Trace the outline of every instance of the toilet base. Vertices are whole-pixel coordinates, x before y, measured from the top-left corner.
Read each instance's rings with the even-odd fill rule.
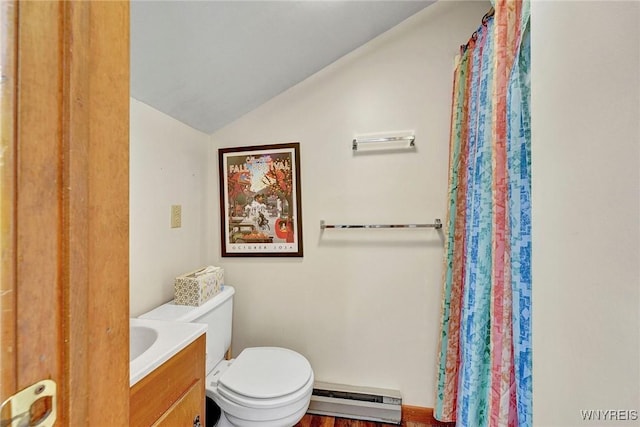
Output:
[[[222,413],[221,413],[217,423],[216,425],[215,423],[215,427],[236,427],[229,421],[224,412]],[[306,411],[301,414],[295,414],[295,415],[291,417],[291,419],[298,418],[293,424],[289,425],[286,426],[288,427],[292,427],[296,425],[299,420],[303,417],[306,412]]]
[[[265,421],[253,421],[238,419],[235,417],[231,416],[235,423],[229,420],[223,410],[218,427],[293,427],[299,422],[306,413],[307,407],[304,407],[295,413],[282,419]]]
[[[213,399],[207,396],[205,404],[206,422],[206,427],[213,427],[218,426],[219,420],[221,416],[221,410],[219,406],[215,403]]]
[[[229,421],[225,415],[224,413],[221,413],[218,423],[217,422],[216,427],[234,427]]]

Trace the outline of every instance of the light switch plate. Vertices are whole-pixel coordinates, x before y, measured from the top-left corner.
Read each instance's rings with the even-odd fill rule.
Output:
[[[172,205],[171,208],[171,228],[180,228],[181,226],[181,205]]]

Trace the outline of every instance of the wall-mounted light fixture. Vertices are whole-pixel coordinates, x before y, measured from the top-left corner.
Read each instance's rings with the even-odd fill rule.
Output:
[[[411,134],[409,135],[387,136],[359,136],[354,138],[352,142],[352,150],[357,151],[393,150],[410,149],[415,149],[415,135]]]

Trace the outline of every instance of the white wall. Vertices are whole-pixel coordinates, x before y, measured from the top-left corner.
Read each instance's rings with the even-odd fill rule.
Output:
[[[212,135],[211,164],[217,164],[217,148],[297,141],[301,143],[302,203],[304,238],[304,259],[220,258],[220,249],[217,170],[211,171],[212,191],[210,195],[212,260],[226,269],[226,282],[236,287],[233,348],[235,354],[247,346],[276,345],[293,348],[309,357],[318,380],[402,390],[405,404],[433,407],[442,284],[443,235],[433,230],[319,230],[320,219],[338,223],[427,223],[446,216],[447,170],[453,58],[479,24],[490,5],[485,2],[442,2],[429,7],[373,41]],[[350,142],[356,134],[415,129],[417,152],[353,155]]]
[[[587,2],[534,1],[532,7],[532,98],[533,254],[534,422],[535,426],[638,425],[640,421],[583,422],[580,410],[640,410],[639,248],[640,236],[640,44],[640,3],[615,1]]]
[[[206,246],[208,242],[205,235],[205,202],[207,181],[209,142],[208,136],[136,100],[131,98],[130,157],[130,311],[132,316],[137,316],[173,298],[173,280],[175,276],[195,269],[205,264]],[[182,228],[170,228],[170,206],[182,204]]]

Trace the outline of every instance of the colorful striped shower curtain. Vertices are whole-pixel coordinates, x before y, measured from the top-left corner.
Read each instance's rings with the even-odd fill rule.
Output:
[[[449,200],[443,281],[442,329],[439,356],[435,417],[442,421],[456,421],[457,426],[532,426],[531,284],[530,157],[529,0],[494,0],[494,15],[488,14],[463,51],[455,72],[450,143]]]

